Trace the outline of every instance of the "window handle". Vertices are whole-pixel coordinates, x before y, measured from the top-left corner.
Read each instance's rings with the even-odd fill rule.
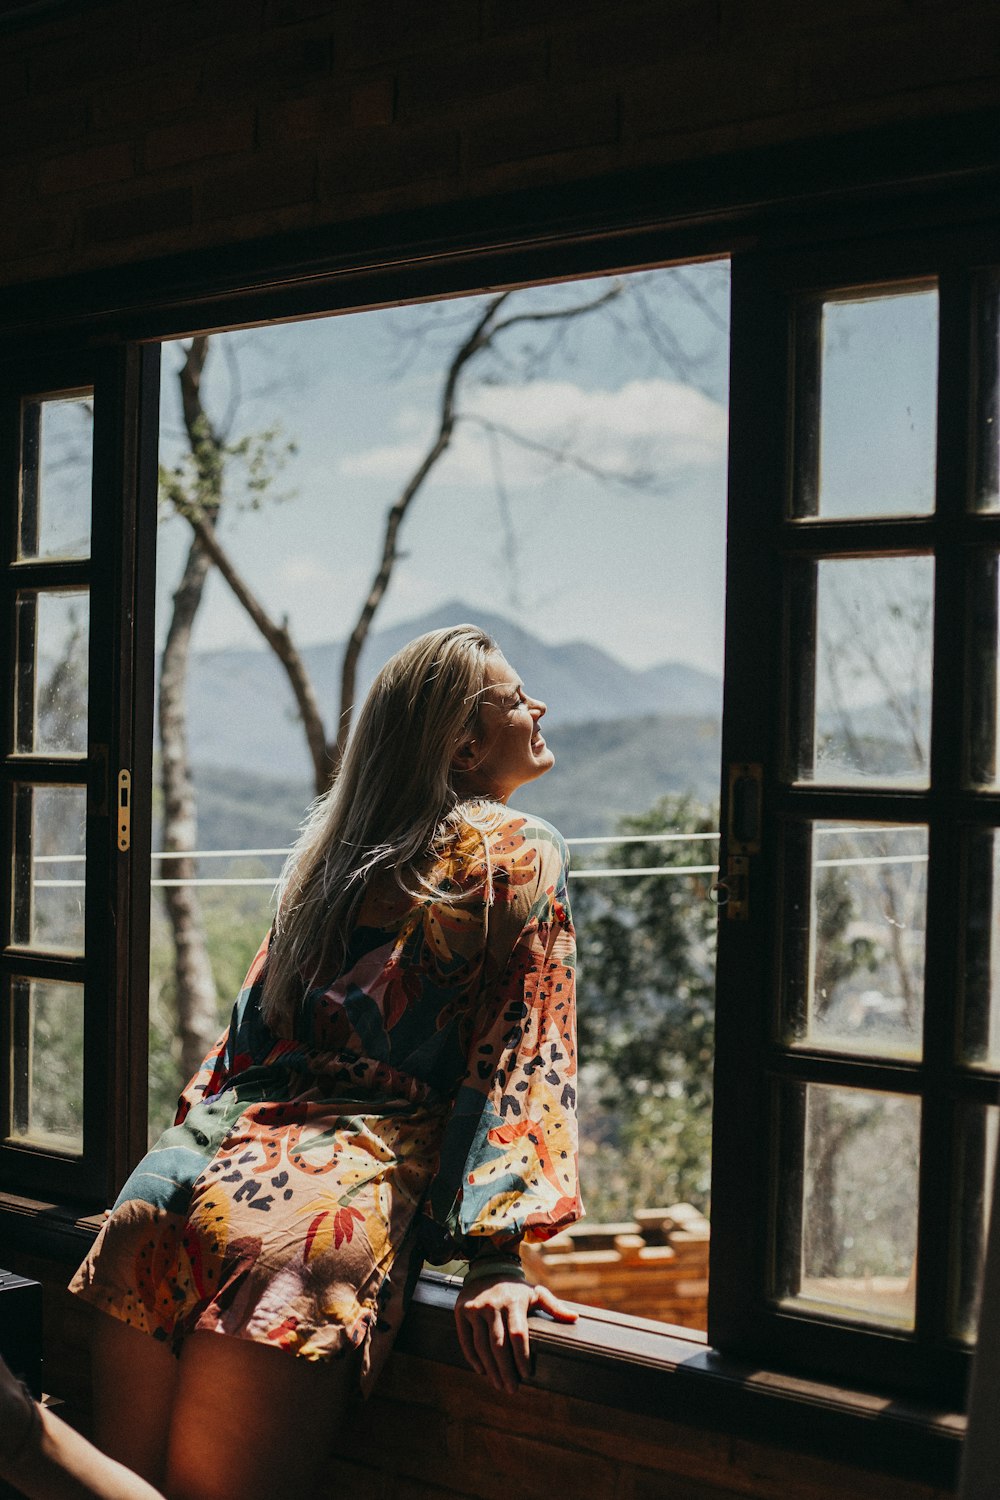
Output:
[[[757,763],[735,762],[729,768],[728,828],[724,878],[713,887],[713,898],[723,910],[727,920],[746,922],[749,917],[751,856],[760,852],[762,831],[763,766]]]

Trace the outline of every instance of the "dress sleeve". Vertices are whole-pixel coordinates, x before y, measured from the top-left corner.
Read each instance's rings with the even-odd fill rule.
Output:
[[[467,1069],[445,1129],[438,1171],[425,1201],[421,1232],[423,1254],[432,1262],[474,1258],[482,1254],[516,1250],[521,1240],[545,1240],[584,1214],[579,1196],[576,1108],[575,939],[567,893],[568,854],[562,839],[546,826],[547,839],[537,841],[538,875],[519,907],[528,911],[500,971],[499,984],[491,985],[468,1037]]]
[[[270,941],[269,933],[261,943],[235,1002],[229,1025],[206,1056],[180,1095],[173,1125],[181,1124],[193,1106],[222,1092],[234,1075],[264,1060],[264,1056],[274,1048],[275,1036],[262,1020],[259,1010],[262,972]]]

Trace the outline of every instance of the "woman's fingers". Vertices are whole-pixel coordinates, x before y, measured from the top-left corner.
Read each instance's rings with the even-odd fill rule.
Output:
[[[560,1321],[568,1322],[577,1320],[579,1315],[576,1310],[558,1298],[545,1285],[538,1285],[533,1288],[533,1292],[531,1305],[540,1307]]]
[[[461,1350],[467,1362],[476,1374],[482,1376],[484,1371],[476,1351],[472,1329],[463,1310],[459,1306],[456,1310],[456,1326]]]
[[[498,1390],[502,1389],[502,1381],[494,1356],[488,1323],[480,1313],[473,1313],[473,1334],[476,1352],[484,1375],[493,1387]]]
[[[508,1333],[508,1323],[511,1310],[509,1307],[502,1310],[498,1308],[494,1310],[491,1329],[492,1347],[498,1373],[504,1389],[510,1394],[515,1394],[518,1388],[520,1379]]]
[[[526,1311],[522,1306],[518,1305],[510,1310],[508,1317],[508,1336],[519,1379],[524,1380],[530,1376],[530,1339]]]

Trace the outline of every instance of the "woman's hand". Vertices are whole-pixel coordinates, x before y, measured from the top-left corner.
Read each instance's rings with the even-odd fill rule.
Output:
[[[538,1306],[563,1323],[577,1320],[577,1312],[561,1301],[548,1288],[505,1277],[502,1273],[495,1277],[486,1277],[470,1282],[460,1290],[455,1308],[457,1331],[463,1354],[474,1371],[485,1377],[496,1390],[514,1394],[530,1373],[528,1312]]]

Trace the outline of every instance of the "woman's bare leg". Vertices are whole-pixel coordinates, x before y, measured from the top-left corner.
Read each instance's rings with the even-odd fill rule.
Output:
[[[234,1500],[305,1500],[313,1493],[356,1379],[356,1355],[326,1363],[309,1362],[267,1345],[207,1332],[192,1334],[184,1345],[170,1431],[165,1489],[171,1500]]]
[[[162,1487],[173,1402],[179,1374],[179,1362],[162,1343],[111,1316],[101,1313],[94,1315],[92,1333],[94,1441],[102,1451],[155,1486]]]

